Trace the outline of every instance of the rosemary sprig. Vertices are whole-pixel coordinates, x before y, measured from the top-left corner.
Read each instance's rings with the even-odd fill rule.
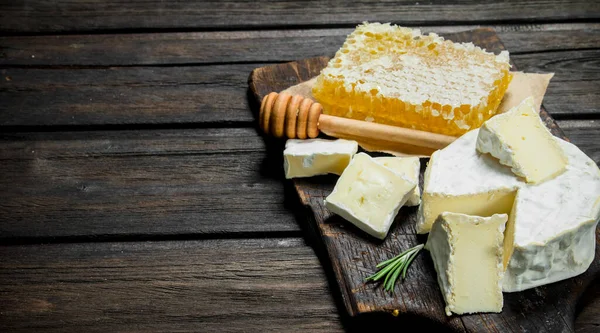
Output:
[[[366,282],[375,282],[385,277],[383,284],[385,289],[389,292],[392,292],[395,284],[400,275],[405,279],[407,270],[414,259],[424,246],[424,244],[420,244],[401,253],[395,257],[379,263],[376,267],[380,270],[372,275],[366,278]]]

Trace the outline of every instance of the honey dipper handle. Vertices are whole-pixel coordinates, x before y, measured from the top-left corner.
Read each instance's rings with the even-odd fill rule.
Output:
[[[318,137],[319,130],[331,136],[357,140],[364,139],[373,139],[394,144],[404,144],[435,149],[443,148],[456,139],[455,137],[405,128],[326,115],[322,113],[322,106],[308,98],[282,93],[272,92],[263,98],[261,105],[259,117],[259,125],[265,134],[269,134],[279,138],[283,137],[304,139]]]
[[[322,111],[322,106],[308,98],[297,95],[293,96],[284,92],[280,93],[272,92],[263,98],[260,109],[259,118],[259,126],[265,134],[269,134],[279,138],[286,137],[291,139],[295,138],[304,139],[317,137],[319,133],[317,125],[319,117]]]
[[[342,136],[348,138],[355,138],[359,140],[362,138],[383,140],[389,142],[408,144],[416,146],[438,149],[444,148],[458,138],[440,134],[393,126],[339,117],[320,114],[318,127],[321,131],[329,135],[337,137]]]

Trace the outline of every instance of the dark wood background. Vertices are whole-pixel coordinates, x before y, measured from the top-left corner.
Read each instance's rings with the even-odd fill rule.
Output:
[[[248,92],[247,78],[254,67],[334,53],[355,25],[364,20],[394,22],[441,34],[483,26],[495,28],[519,69],[532,72],[556,72],[543,103],[571,141],[600,163],[600,3],[596,1],[507,1],[482,4],[474,1],[307,1],[303,2],[237,1],[195,1],[17,0],[0,2],[0,331],[311,331],[355,330],[383,323],[381,317],[348,318],[327,260],[290,183],[282,179],[281,146],[260,137],[255,125],[256,103]],[[584,297],[575,325],[578,332],[600,331],[600,288],[597,283]]]

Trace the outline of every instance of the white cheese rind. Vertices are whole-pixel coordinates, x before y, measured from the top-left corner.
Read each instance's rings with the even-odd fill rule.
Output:
[[[586,271],[593,259],[595,251],[595,228],[600,217],[600,171],[595,163],[574,145],[558,138],[554,138],[569,159],[566,171],[555,178],[539,184],[528,184],[492,157],[475,152],[478,129],[466,134],[444,149],[434,153],[427,168],[417,228],[420,233],[428,232],[425,213],[445,204],[444,210],[464,213],[475,206],[485,205],[498,198],[498,190],[512,190],[516,196],[510,205],[510,196],[505,197],[501,205],[494,203],[486,213],[511,213],[507,231],[514,227],[514,233],[505,237],[508,241],[514,236],[514,244],[507,244],[508,251],[514,251],[508,263],[503,285],[504,291],[509,292],[524,290],[575,276]],[[473,195],[482,191],[493,195]]]
[[[501,312],[503,305],[502,287],[503,273],[503,243],[505,224],[507,220],[507,214],[496,214],[490,217],[481,217],[445,212],[438,217],[432,227],[425,248],[429,250],[437,273],[438,282],[446,304],[446,315],[482,312]]]
[[[417,184],[415,188],[405,204],[407,206],[417,206],[421,203],[420,188],[418,184],[420,172],[420,159],[417,157],[377,157],[373,159],[379,163],[380,163],[394,172],[402,175]]]
[[[578,275],[586,271],[593,260],[595,252],[595,232],[600,214],[600,171],[595,163],[574,145],[560,139],[555,139],[567,155],[569,163],[565,172],[553,179],[537,185],[523,185],[517,195],[514,208],[515,230],[514,251],[508,265],[503,286],[505,292],[515,292],[558,281]]]
[[[526,179],[528,183],[540,183],[553,178],[565,171],[567,163],[567,158],[537,113],[533,98],[529,97],[507,112],[493,117],[482,125],[479,131],[477,143],[477,150],[482,153],[488,153],[498,159],[500,163],[510,167],[513,173]]]
[[[578,227],[562,233],[542,244],[533,243],[519,246],[516,243],[504,277],[503,286],[503,292],[516,292],[556,282],[576,276],[585,272],[594,260],[595,248],[595,235],[597,220],[590,220]]]
[[[287,179],[301,177],[310,177],[318,175],[322,175],[330,173],[340,175],[349,163],[353,155],[358,151],[358,145],[356,141],[346,140],[341,139],[335,140],[314,139],[304,140],[291,139],[286,141],[286,146],[284,152],[284,165],[285,175]]]
[[[477,141],[476,148],[480,153],[488,153],[493,156],[497,158],[502,165],[510,166],[511,158],[513,154],[513,150],[500,140],[500,137],[490,130],[482,126],[479,130]],[[512,172],[518,175],[519,170],[510,169]]]
[[[332,192],[325,200],[326,207],[331,211],[347,220],[374,237],[381,239],[385,238],[399,210],[405,203],[417,184],[374,161],[368,154],[360,153],[355,155],[338,180]]]

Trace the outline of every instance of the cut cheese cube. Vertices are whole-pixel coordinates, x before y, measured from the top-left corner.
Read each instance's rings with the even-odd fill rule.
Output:
[[[417,183],[396,173],[376,162],[368,154],[360,153],[354,157],[337,182],[333,191],[325,200],[327,208],[355,225],[362,230],[375,237],[381,239],[385,238],[393,221],[399,210],[406,203]]]
[[[509,166],[514,174],[525,178],[528,183],[540,183],[556,177],[564,172],[568,163],[566,155],[544,124],[536,110],[533,98],[529,97],[506,113],[498,115],[485,122],[480,129],[477,142],[477,150],[483,153],[488,153],[499,159],[500,163]]]
[[[286,146],[284,152],[284,166],[286,178],[307,177],[331,173],[332,174],[341,175],[358,149],[358,144],[354,141],[340,139],[336,140],[329,140],[317,139],[303,140],[291,139],[286,142]]]
[[[430,251],[438,277],[438,282],[446,304],[445,310],[447,315],[483,312],[501,312],[503,305],[502,285],[503,277],[503,247],[504,231],[508,216],[504,214],[496,214],[489,217],[481,217],[455,213],[443,212],[436,220],[429,235],[425,248]]]
[[[405,204],[407,206],[417,206],[421,203],[420,193],[420,189],[418,185],[420,170],[420,161],[418,157],[375,157],[375,161],[382,164],[386,167],[416,183],[417,185]]]

